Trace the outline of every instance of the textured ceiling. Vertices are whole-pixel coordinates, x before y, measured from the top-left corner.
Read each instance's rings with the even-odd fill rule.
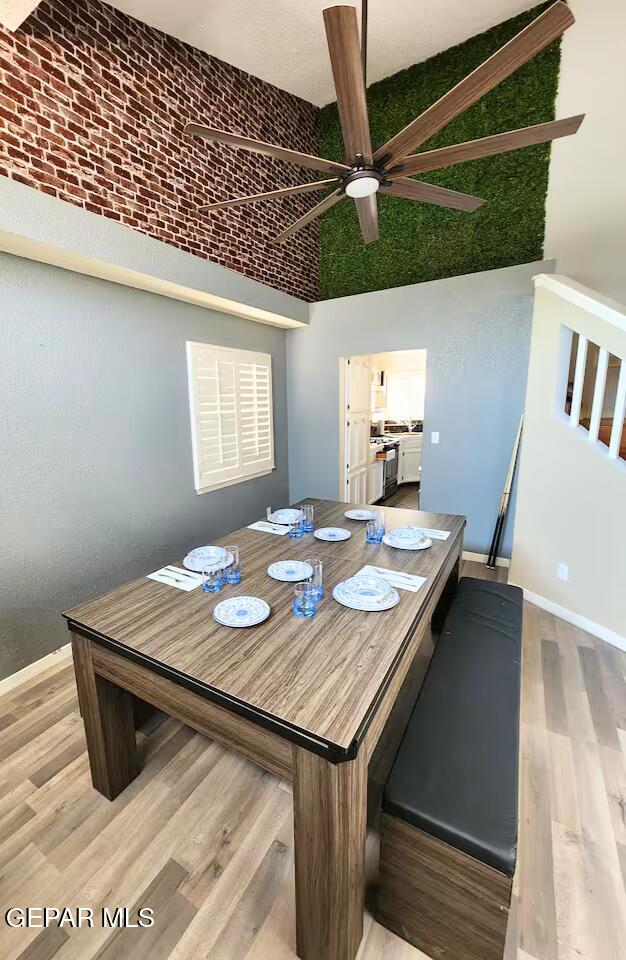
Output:
[[[332,0],[173,0],[113,0],[112,6],[254,75],[320,106],[335,100],[321,11],[332,4]],[[368,83],[381,79],[465,40],[535,5],[536,0],[378,0],[369,1]],[[360,9],[360,0],[350,3]]]

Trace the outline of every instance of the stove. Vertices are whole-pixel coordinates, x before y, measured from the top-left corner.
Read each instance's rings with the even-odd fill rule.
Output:
[[[398,485],[397,481],[398,473],[398,457],[400,441],[395,439],[385,436],[383,450],[387,454],[387,458],[384,462],[384,473],[383,471],[384,485],[383,500],[386,500],[396,492]]]

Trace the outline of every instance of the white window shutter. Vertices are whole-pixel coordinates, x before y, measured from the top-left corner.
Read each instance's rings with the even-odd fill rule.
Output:
[[[260,355],[253,359],[238,362],[240,425],[240,450],[242,475],[253,475],[264,469],[270,469],[274,467],[273,444],[271,357]]]
[[[250,351],[236,350],[199,343],[187,343],[191,419],[196,491],[203,492],[269,472],[274,468],[271,362],[271,356]]]

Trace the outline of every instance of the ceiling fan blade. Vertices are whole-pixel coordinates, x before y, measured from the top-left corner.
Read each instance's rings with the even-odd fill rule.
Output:
[[[195,123],[188,123],[184,129],[185,133],[211,141],[216,141],[232,145],[304,167],[336,175],[342,175],[348,171],[349,167],[344,164],[259,141],[218,129],[205,126]]]
[[[388,166],[400,158],[404,158],[457,116],[468,108],[560,35],[576,21],[568,4],[558,0],[554,4],[476,69],[396,135],[375,153],[374,158],[376,163]]]
[[[400,160],[396,166],[385,177],[392,180],[450,166],[458,163],[512,151],[532,145],[575,134],[584,118],[585,114],[540,124],[471,141],[413,155]]]
[[[326,196],[314,207],[296,221],[288,228],[271,241],[273,243],[281,243],[294,233],[298,231],[336,204],[339,201],[345,197],[344,189],[340,187]]]
[[[380,186],[380,192],[403,198],[466,211],[473,211],[484,203],[483,199],[444,188],[436,185],[407,178],[403,178]]]
[[[345,157],[348,164],[353,165],[359,153],[366,165],[372,163],[372,151],[363,74],[363,65],[356,11],[353,6],[335,6],[323,10],[327,38],[345,150]]]
[[[379,237],[378,216],[378,211],[376,193],[367,197],[355,199],[355,203],[356,207],[364,243],[367,244],[377,241]]]
[[[339,180],[335,178],[292,186],[278,189],[263,193],[225,200],[205,205],[198,208],[199,212],[204,212],[247,204],[263,200],[283,198],[287,196],[323,190],[328,187],[338,184]]]

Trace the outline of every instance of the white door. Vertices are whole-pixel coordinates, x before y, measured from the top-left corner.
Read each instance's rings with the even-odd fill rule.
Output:
[[[371,372],[369,363],[361,360],[349,359],[348,364],[346,399],[346,450],[347,454],[346,473],[346,496],[350,502],[363,504],[367,503],[367,471],[369,455],[370,415],[370,384]]]

